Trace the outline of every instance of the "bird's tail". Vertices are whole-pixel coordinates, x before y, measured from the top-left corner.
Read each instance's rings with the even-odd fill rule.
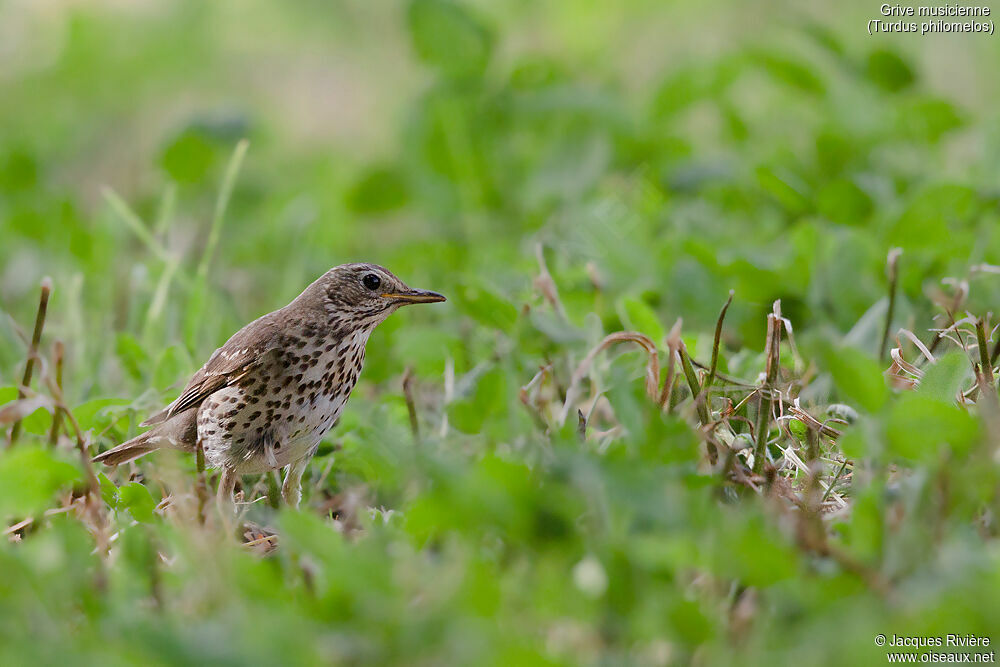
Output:
[[[130,461],[161,447],[160,438],[155,435],[156,428],[116,446],[96,456],[91,460],[113,466]]]
[[[197,436],[196,416],[197,410],[192,409],[175,416],[151,429],[94,457],[93,461],[112,466],[131,461],[157,449],[166,448],[193,450],[196,444]]]

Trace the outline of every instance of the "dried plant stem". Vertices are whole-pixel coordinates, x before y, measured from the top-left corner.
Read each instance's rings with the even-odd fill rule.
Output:
[[[82,466],[87,480],[88,491],[84,501],[84,506],[89,515],[94,527],[94,531],[98,552],[102,554],[107,554],[109,548],[108,537],[105,529],[105,519],[101,511],[100,492],[100,485],[92,463],[87,444],[79,424],[75,416],[66,404],[61,386],[49,376],[47,383],[49,390],[55,399],[56,406],[65,416],[73,431]],[[103,587],[106,583],[106,574],[100,566],[96,575],[96,586]]]
[[[697,400],[699,396],[700,388],[700,384],[694,370],[690,357],[687,352],[686,347],[681,343],[679,350],[679,354],[683,371],[690,390],[695,401],[695,406],[698,414],[699,420],[703,426],[708,424],[710,420],[709,412],[705,403]]]
[[[706,380],[706,386],[710,385],[714,380],[716,375],[722,329],[726,314],[733,300],[735,291],[730,289],[727,300],[720,311],[717,321],[714,337],[712,359],[709,374]]]
[[[566,313],[558,293],[558,289],[548,269],[544,254],[543,246],[539,243],[535,247],[536,258],[539,266],[539,274],[534,281],[535,287],[539,290],[555,311],[563,320],[567,319]]]
[[[978,347],[980,357],[979,370],[978,368],[980,393],[982,397],[992,397],[992,402],[996,403],[996,389],[993,377],[993,368],[988,347],[986,330],[988,325],[983,317],[976,320],[976,331]]]
[[[807,444],[807,452],[808,480],[806,488],[806,505],[811,522],[811,529],[819,532],[823,531],[822,522],[820,516],[821,498],[821,477],[822,467],[820,459],[819,433],[811,427],[808,427],[806,432]]]
[[[420,444],[420,437],[418,417],[412,387],[412,382],[413,376],[412,367],[407,367],[402,377],[402,387],[408,412],[411,431],[415,442]]]
[[[845,469],[848,463],[847,459],[845,459],[827,488],[824,493],[820,501],[821,503],[826,501],[828,497],[834,489],[834,487],[839,480]]]
[[[696,398],[696,402],[700,402],[707,406],[710,405],[710,395],[711,387],[716,377],[722,329],[726,314],[734,298],[734,290],[730,290],[727,300],[720,311],[717,321],[714,336],[711,364],[709,369],[708,374],[705,378],[700,391]]]
[[[53,346],[53,353],[55,368],[55,382],[61,393],[62,392],[63,384],[64,351],[64,346],[62,342],[57,340]],[[62,408],[57,405],[54,410],[51,430],[49,436],[49,441],[52,446],[57,445],[62,419]]]
[[[807,462],[811,468],[814,467],[819,458],[819,440],[818,433],[813,428],[808,427],[806,432],[807,440]]]
[[[598,345],[594,347],[580,363],[574,372],[566,391],[566,397],[558,422],[560,426],[566,423],[569,413],[578,395],[578,386],[586,375],[598,353],[616,343],[633,342],[641,346],[647,352],[646,386],[647,393],[652,400],[658,400],[658,386],[660,373],[658,353],[655,345],[649,337],[643,334],[634,332],[618,332],[606,336]]]
[[[699,400],[700,385],[685,346],[681,343],[678,351],[681,361],[683,371],[693,397],[700,424],[703,428],[709,426],[711,420],[708,408],[704,401]],[[709,434],[704,433],[710,464],[715,465],[718,459],[718,450]]]
[[[756,438],[754,456],[753,472],[758,475],[763,468],[767,452],[767,436],[773,401],[772,396],[777,378],[780,356],[781,324],[780,301],[776,301],[772,313],[768,315],[767,334],[767,359],[764,383],[758,389],[758,410],[756,426]]]
[[[33,376],[35,361],[38,355],[38,349],[46,317],[49,298],[52,287],[51,280],[47,277],[41,281],[41,294],[31,341],[29,348],[24,372],[21,383],[18,389],[18,399],[23,399],[26,395],[25,391],[30,385]],[[19,437],[21,425],[21,420],[16,420],[12,426],[8,446],[13,446]]]
[[[928,349],[932,356],[938,346],[947,336],[948,331],[956,325],[954,313],[958,312],[961,306],[968,294],[968,288],[965,284],[965,288],[956,290],[954,297],[950,306],[945,309],[949,324],[947,328],[937,332]]]
[[[90,456],[87,444],[78,422],[66,403],[60,386],[50,378],[48,382],[49,389],[55,399],[56,406],[65,416],[72,428],[75,436],[77,446],[88,482],[89,491],[95,499],[100,497],[100,491],[99,484]]]
[[[672,411],[671,401],[675,377],[675,368],[676,360],[679,350],[682,345],[680,334],[682,323],[682,319],[678,318],[667,337],[666,342],[668,350],[666,377],[659,398],[659,403],[662,409],[667,411],[668,413]]]
[[[892,322],[894,315],[895,306],[898,283],[898,265],[899,257],[902,253],[902,249],[898,248],[891,248],[887,256],[887,262],[886,269],[889,282],[888,306],[887,310],[884,330],[879,349],[879,356],[880,360],[885,361]]]

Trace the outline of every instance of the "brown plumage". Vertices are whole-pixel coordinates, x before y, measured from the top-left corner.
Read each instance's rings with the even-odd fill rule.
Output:
[[[402,305],[445,301],[441,294],[409,288],[389,271],[374,264],[346,264],[331,269],[286,306],[246,325],[215,351],[203,367],[195,373],[176,400],[142,424],[154,428],[97,456],[93,460],[115,466],[163,447],[194,451],[200,438],[208,466],[222,468],[219,495],[225,500],[230,496],[237,475],[288,467],[282,491],[289,504],[298,505],[300,477],[324,434],[335,424],[361,371],[368,336],[377,325]]]

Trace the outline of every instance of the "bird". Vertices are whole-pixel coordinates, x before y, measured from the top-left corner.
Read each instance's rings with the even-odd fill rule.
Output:
[[[93,461],[115,467],[163,447],[194,452],[201,443],[207,467],[220,469],[218,502],[231,505],[237,476],[286,468],[281,493],[288,506],[299,507],[302,475],[325,434],[336,424],[362,369],[367,341],[374,328],[403,305],[442,302],[447,299],[437,292],[410,288],[386,268],[372,263],[351,263],[333,267],[307,287],[287,305],[250,322],[227,340],[190,379],[177,399],[139,425],[153,428],[94,457]]]

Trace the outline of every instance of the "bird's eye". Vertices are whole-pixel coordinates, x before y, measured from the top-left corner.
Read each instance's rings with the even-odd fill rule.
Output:
[[[365,275],[362,279],[362,283],[366,289],[373,291],[377,290],[381,284],[381,280],[377,274],[370,273]]]

